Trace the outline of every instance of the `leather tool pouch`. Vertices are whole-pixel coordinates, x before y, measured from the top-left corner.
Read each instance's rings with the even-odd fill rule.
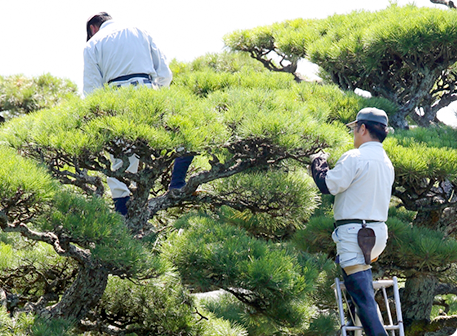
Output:
[[[362,224],[362,228],[358,231],[357,240],[358,238],[358,244],[362,251],[364,256],[366,266],[371,264],[371,252],[375,244],[376,240],[376,238],[374,230],[366,227],[366,224]]]

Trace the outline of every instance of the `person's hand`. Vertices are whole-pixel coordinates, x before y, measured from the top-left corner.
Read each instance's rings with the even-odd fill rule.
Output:
[[[329,154],[323,151],[319,151],[318,153],[310,155],[310,159],[312,163],[316,158],[323,158],[321,159],[327,160],[329,156]]]

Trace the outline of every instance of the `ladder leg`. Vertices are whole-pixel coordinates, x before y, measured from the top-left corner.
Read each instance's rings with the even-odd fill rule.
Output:
[[[393,321],[390,308],[389,301],[387,296],[386,287],[382,287],[382,291],[384,300],[385,301],[386,309],[388,317],[389,323],[391,325],[393,325]],[[390,333],[391,336],[395,336],[395,331],[393,330],[391,330]]]
[[[393,282],[394,296],[396,308],[397,318],[397,322],[399,326],[399,332],[400,336],[405,336],[404,331],[403,320],[402,316],[400,299],[398,286],[397,277],[393,276]]]
[[[355,325],[361,326],[362,325],[358,315],[356,313],[355,320]],[[355,331],[354,332],[354,336],[362,336],[362,330],[357,330]]]
[[[335,292],[339,313],[341,330],[342,332],[342,336],[347,336],[345,325],[344,313],[343,306],[341,289],[340,284],[340,280],[337,278],[335,278]]]
[[[381,289],[386,306],[389,325],[384,324],[379,306],[376,304],[377,313],[378,313],[381,324],[384,328],[385,332],[392,336],[396,335],[395,329],[399,331],[399,336],[405,336],[401,308],[397,277],[393,277],[393,280],[381,280],[373,282],[373,287],[377,289]],[[343,303],[343,291],[346,286],[337,277],[335,280],[335,293],[337,301],[341,327],[341,336],[347,336],[347,328],[354,331],[354,336],[362,336],[362,330],[358,330],[358,328],[350,327],[346,325]],[[395,305],[397,316],[397,323],[395,326],[392,316],[389,304],[389,300],[387,294],[386,287],[393,286]],[[355,325],[361,325],[360,320],[358,315],[355,315]],[[391,330],[385,330],[386,326]]]

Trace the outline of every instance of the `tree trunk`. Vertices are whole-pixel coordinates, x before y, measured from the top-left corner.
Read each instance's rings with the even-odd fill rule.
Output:
[[[413,225],[416,227],[425,227],[427,228],[436,230],[445,229],[445,226],[444,228],[439,225],[441,225],[441,221],[440,221],[443,211],[443,209],[436,209],[438,210],[422,211],[418,211],[415,218],[414,217]]]
[[[406,122],[406,117],[407,113],[405,112],[399,111],[391,116],[389,119],[389,123],[393,128],[398,129],[409,129],[409,126],[407,120]]]
[[[66,291],[59,302],[53,306],[48,308],[46,312],[42,312],[51,318],[75,319],[79,321],[84,318],[89,310],[98,303],[106,288],[108,277],[108,271],[100,265],[81,265],[79,269],[78,275],[71,287]]]
[[[422,103],[423,115],[419,115],[418,113],[414,112],[410,114],[411,118],[418,124],[418,126],[426,128],[431,126],[437,120],[436,116],[437,110],[433,109],[431,105],[429,104],[428,103],[428,99],[426,102],[425,99]]]
[[[420,273],[419,272],[407,279],[404,290],[401,297],[401,303],[405,325],[408,326],[421,321],[426,323],[430,323],[430,316],[434,299],[435,288],[438,284],[437,279],[432,274]]]

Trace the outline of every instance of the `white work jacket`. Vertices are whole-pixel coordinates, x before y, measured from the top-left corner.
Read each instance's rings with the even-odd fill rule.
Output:
[[[334,220],[351,219],[357,219],[374,220],[382,222],[386,222],[388,215],[388,211],[394,179],[394,169],[390,160],[384,150],[380,142],[371,141],[363,144],[357,149],[351,150],[342,155],[334,168],[328,171],[325,180],[327,187],[331,194],[335,195],[334,208]]]
[[[153,82],[159,87],[168,86],[172,79],[172,73],[169,68],[165,57],[157,47],[152,38],[148,33],[140,29],[119,24],[112,19],[103,23],[98,31],[86,44],[84,51],[84,84],[83,91],[85,95],[102,86],[115,78],[122,76],[141,73],[150,75]]]

